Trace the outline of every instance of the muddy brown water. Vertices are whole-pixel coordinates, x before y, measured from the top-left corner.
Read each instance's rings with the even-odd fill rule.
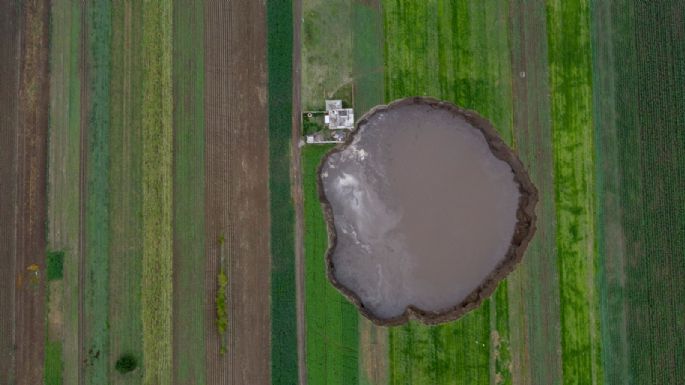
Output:
[[[463,302],[501,267],[510,250],[516,227],[521,189],[511,165],[495,156],[483,132],[452,108],[440,108],[430,102],[402,103],[390,109],[379,109],[361,123],[353,139],[341,150],[333,151],[320,166],[320,182],[335,232],[334,240],[329,257],[334,283],[344,288],[372,316],[381,320],[401,317],[410,306],[435,314],[449,311]]]

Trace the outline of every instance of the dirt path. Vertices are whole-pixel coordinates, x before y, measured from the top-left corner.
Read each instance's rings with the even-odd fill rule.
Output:
[[[270,278],[268,172],[267,78],[266,55],[266,11],[264,2],[228,2],[213,0],[205,4],[205,118],[206,150],[205,154],[206,176],[205,182],[206,244],[207,263],[205,280],[206,298],[206,327],[207,384],[268,384],[270,379]],[[227,353],[220,355],[220,341],[215,324],[215,299],[221,249],[217,240],[220,236],[226,237],[223,252],[225,263],[229,273],[229,323]]]
[[[514,384],[551,383],[561,377],[560,336],[557,326],[559,322],[558,282],[556,258],[555,208],[553,194],[540,194],[540,200],[536,208],[538,219],[538,229],[523,262],[509,280],[511,346],[518,347],[512,351],[512,372]],[[512,46],[512,88],[514,104],[514,130],[520,158],[528,168],[531,178],[540,192],[553,191],[551,136],[551,124],[548,80],[545,7],[541,1],[526,2],[518,0],[511,0],[510,5],[511,34],[515,37]],[[523,298],[519,302],[511,298]]]
[[[292,165],[291,176],[292,183],[291,192],[293,197],[295,217],[295,259],[296,293],[297,341],[298,361],[298,376],[300,385],[307,385],[306,354],[305,292],[304,283],[304,213],[302,185],[301,153],[299,144],[301,139],[301,36],[302,10],[302,0],[293,0],[293,52],[292,75],[293,79],[292,114],[292,152],[291,161]]]

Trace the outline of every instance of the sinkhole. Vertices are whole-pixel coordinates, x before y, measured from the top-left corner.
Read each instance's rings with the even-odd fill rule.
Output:
[[[326,259],[329,280],[368,318],[380,325],[398,325],[412,318],[431,324],[454,320],[477,306],[494,291],[498,282],[506,276],[522,258],[523,253],[535,230],[534,207],[537,201],[537,192],[518,157],[500,138],[490,123],[474,112],[431,98],[417,97],[399,100],[388,105],[375,107],[357,123],[357,129],[347,142],[334,149],[324,157],[318,171],[319,194],[328,226],[329,244]]]

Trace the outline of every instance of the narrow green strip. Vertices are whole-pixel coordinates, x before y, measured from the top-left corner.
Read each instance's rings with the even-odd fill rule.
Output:
[[[45,347],[45,385],[62,385],[62,372],[63,368],[62,353],[62,341],[47,341]]]
[[[268,43],[267,50],[268,63],[269,133],[269,184],[270,194],[272,271],[271,276],[271,372],[273,385],[292,385],[298,382],[297,328],[296,311],[294,232],[294,210],[291,197],[290,163],[292,96],[292,78],[293,20],[291,0],[269,0],[267,4]]]
[[[143,27],[142,45],[144,69],[142,83],[143,87],[143,203],[144,237],[142,299],[143,340],[145,364],[144,385],[171,384],[172,372],[172,183],[172,81],[171,76],[172,56],[172,6],[170,2],[143,2]]]
[[[111,127],[109,140],[111,161],[110,171],[110,246],[109,297],[110,301],[109,316],[110,353],[109,362],[110,374],[109,385],[138,385],[142,383],[143,366],[131,374],[121,374],[113,369],[118,359],[126,354],[131,354],[143,363],[141,284],[143,244],[142,189],[142,163],[141,106],[143,98],[141,83],[141,72],[138,68],[143,67],[140,37],[142,33],[142,18],[140,4],[131,2],[115,2],[112,8],[112,71],[111,94]]]
[[[205,261],[205,216],[204,198],[205,194],[204,75],[204,1],[174,0],[173,40],[174,134],[174,269],[175,282],[174,307],[174,363],[174,384],[205,384],[205,303],[199,299],[204,297]]]
[[[333,287],[327,277],[324,257],[328,246],[328,234],[320,204],[317,186],[317,169],[323,155],[333,147],[328,145],[304,147],[302,153],[303,185],[304,199],[305,243],[305,278],[307,370],[308,383],[323,383],[331,385],[357,384],[358,380],[358,313],[354,306]]]
[[[557,246],[559,262],[561,317],[562,365],[564,384],[600,384],[603,380],[600,358],[601,350],[598,309],[599,305],[596,283],[597,258],[594,235],[594,137],[592,111],[592,84],[589,12],[587,1],[572,1],[550,0],[547,4],[549,56],[553,127],[555,193],[557,219]]]
[[[109,281],[108,277],[109,253],[109,178],[110,156],[109,146],[110,120],[111,40],[111,11],[110,2],[105,0],[90,0],[86,8],[86,24],[88,31],[87,56],[88,94],[86,168],[85,229],[85,267],[83,287],[83,303],[85,315],[85,335],[83,340],[85,380],[87,384],[103,384],[108,382],[109,342],[108,325]]]
[[[80,182],[80,165],[81,149],[80,145],[81,127],[81,82],[79,68],[81,53],[80,43],[81,39],[81,15],[80,0],[55,0],[54,7],[60,2],[60,8],[64,13],[65,17],[63,26],[67,28],[68,40],[68,48],[63,52],[67,55],[68,73],[67,95],[65,100],[68,117],[65,127],[68,145],[67,154],[66,169],[70,170],[65,181],[65,196],[68,196],[65,231],[68,245],[65,245],[64,276],[64,292],[63,296],[64,312],[64,327],[63,348],[64,370],[63,380],[65,384],[78,384],[81,375],[80,364],[80,353],[81,347],[79,341],[80,318],[79,313],[79,268],[80,254],[79,250],[80,212]]]

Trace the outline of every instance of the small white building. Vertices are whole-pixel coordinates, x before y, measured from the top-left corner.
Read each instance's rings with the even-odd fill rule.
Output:
[[[326,112],[324,119],[325,124],[327,124],[329,129],[335,130],[338,129],[342,129],[353,130],[355,121],[354,118],[354,111],[350,108],[342,108],[342,100],[325,100]]]

